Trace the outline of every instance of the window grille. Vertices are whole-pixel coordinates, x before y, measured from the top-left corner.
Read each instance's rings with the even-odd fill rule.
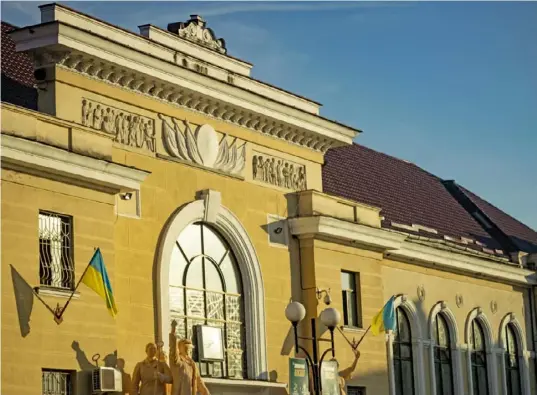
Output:
[[[364,387],[358,387],[348,386],[347,389],[347,395],[366,395],[366,388]]]
[[[42,395],[73,395],[73,382],[72,378],[74,373],[73,371],[64,371],[58,370],[42,369]]]
[[[39,211],[39,252],[40,274],[40,285],[63,289],[72,290],[74,286],[74,271],[73,248],[72,225],[72,217],[44,211]]]

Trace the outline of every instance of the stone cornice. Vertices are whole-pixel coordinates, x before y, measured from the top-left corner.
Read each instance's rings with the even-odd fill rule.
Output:
[[[468,275],[477,278],[481,278],[506,283],[526,286],[537,285],[537,272],[498,262],[498,260],[479,257],[472,253],[460,251],[447,251],[434,246],[419,244],[407,234],[363,225],[325,216],[310,216],[289,219],[291,234],[300,237],[318,237],[349,242],[382,250],[386,258],[398,260],[406,263],[429,267],[433,267],[444,271]]]
[[[82,155],[71,152],[44,144],[8,135],[2,133],[2,167],[32,173],[36,173],[43,177],[67,179],[71,183],[114,194],[127,191],[139,191],[141,184],[150,173],[145,171]]]
[[[206,75],[207,70],[202,66],[190,70],[173,62],[174,52],[158,45],[152,43],[150,49],[140,50],[64,23],[57,21],[33,27],[30,35],[29,28],[16,30],[11,36],[17,43],[17,51],[34,51],[37,61],[36,67],[47,67],[55,64],[59,66],[98,80],[124,88],[228,122],[310,149],[324,153],[331,147],[350,144],[359,131],[248,90]]]

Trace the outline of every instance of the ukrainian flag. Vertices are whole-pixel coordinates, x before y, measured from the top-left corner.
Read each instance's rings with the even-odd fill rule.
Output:
[[[374,317],[372,321],[371,328],[372,334],[377,335],[381,333],[390,330],[395,330],[395,322],[394,299],[393,295],[384,306]]]
[[[95,252],[81,280],[86,285],[93,290],[105,300],[108,309],[113,318],[116,316],[118,312],[115,302],[112,289],[100,249],[98,248]]]

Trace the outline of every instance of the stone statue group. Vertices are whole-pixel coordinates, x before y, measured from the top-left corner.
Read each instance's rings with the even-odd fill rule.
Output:
[[[166,360],[166,356],[164,352],[153,343],[146,344],[146,358],[142,361],[136,364],[132,378],[133,387],[131,393],[135,395],[197,395],[198,393],[202,395],[210,395],[210,394],[201,377],[196,364],[191,356],[193,347],[192,342],[187,339],[177,340],[176,333],[177,322],[172,320],[171,330],[169,338],[169,366]]]
[[[306,190],[306,178],[305,169],[303,166],[295,165],[282,160],[276,160],[275,158],[265,157],[258,155],[253,155],[253,178],[261,181],[285,188],[299,190]]]

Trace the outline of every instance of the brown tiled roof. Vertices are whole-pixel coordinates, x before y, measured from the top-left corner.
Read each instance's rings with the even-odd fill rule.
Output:
[[[1,24],[1,61],[2,87],[1,100],[28,108],[37,110],[37,91],[35,88],[35,84],[33,60],[28,54],[15,52],[15,44],[8,33],[16,29],[17,27],[2,21]]]
[[[506,235],[510,238],[513,243],[517,246],[519,250],[532,253],[537,252],[537,232],[517,220],[501,210],[465,188],[459,186],[459,188],[486,216],[495,225]]]
[[[461,237],[471,239],[479,243],[471,242],[467,246],[498,255],[505,255],[504,244],[484,229],[476,219],[452,196],[441,179],[410,163],[356,144],[350,146],[331,149],[327,152],[323,169],[323,191],[327,193],[376,206],[382,209],[381,214],[384,218],[383,227],[414,233],[418,233],[431,238],[442,238],[452,241],[451,238],[461,241]],[[537,233],[488,203],[471,192],[464,190],[489,217],[505,232],[511,236],[532,242],[537,241]],[[418,229],[414,232],[400,228],[397,224],[425,226],[436,230],[437,234]],[[527,246],[523,250],[528,252]]]

